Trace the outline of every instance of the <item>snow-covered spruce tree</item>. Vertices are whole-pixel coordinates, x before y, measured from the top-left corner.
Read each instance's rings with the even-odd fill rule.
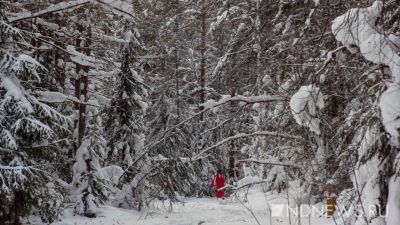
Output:
[[[355,141],[359,143],[357,166],[352,177],[354,188],[357,192],[357,198],[363,208],[369,207],[368,211],[364,211],[355,220],[355,224],[364,224],[366,220],[371,224],[382,224],[393,225],[399,223],[398,215],[400,211],[399,200],[399,189],[400,185],[399,176],[399,127],[399,116],[400,108],[397,102],[400,95],[400,58],[398,54],[400,47],[400,38],[394,33],[389,33],[398,29],[398,24],[391,22],[393,15],[392,9],[387,9],[385,14],[384,1],[375,1],[369,7],[361,8],[354,8],[337,17],[332,23],[332,32],[337,40],[352,54],[360,52],[362,57],[371,62],[380,66],[371,68],[366,72],[369,76],[380,75],[384,81],[385,87],[375,91],[378,100],[374,99],[380,111],[380,120],[358,129],[354,137]],[[386,213],[386,218],[378,217],[379,213]],[[391,3],[393,8],[398,11],[398,5]],[[373,73],[381,66],[381,73]],[[383,25],[389,27],[389,31],[383,30]],[[382,125],[388,137],[384,137]],[[390,17],[388,21],[381,19]],[[379,117],[375,111],[375,118]],[[380,20],[387,23],[379,23]],[[393,17],[397,17],[395,12]]]
[[[78,149],[75,156],[76,162],[73,167],[73,172],[72,193],[74,200],[76,203],[75,208],[75,212],[89,217],[95,217],[96,208],[107,200],[110,181],[106,180],[103,176],[100,162],[104,160],[105,156],[105,146],[106,142],[103,136],[103,127],[98,102],[95,98],[91,98],[87,103],[88,105],[86,113],[87,117],[86,128],[87,129],[81,145]]]
[[[13,222],[19,224],[20,216],[37,211],[44,221],[52,221],[57,214],[63,197],[60,193],[56,182],[57,176],[53,167],[58,150],[51,142],[58,139],[59,135],[66,132],[62,125],[70,122],[67,118],[49,106],[41,102],[30,93],[40,81],[40,75],[48,71],[37,60],[31,57],[29,51],[25,51],[17,43],[24,43],[29,46],[25,41],[30,39],[22,31],[0,20],[0,126],[0,215],[0,222]]]
[[[144,116],[147,108],[147,87],[138,73],[141,71],[139,62],[136,58],[138,53],[139,45],[137,29],[133,29],[133,32],[129,30],[126,34],[126,39],[129,43],[123,46],[121,57],[121,69],[117,76],[115,91],[108,114],[109,118],[107,122],[107,133],[110,162],[123,168],[125,172],[120,178],[118,186],[122,188],[125,195],[121,196],[121,205],[131,207],[135,200],[138,201],[136,206],[140,208],[141,202],[137,185],[139,185],[138,180],[133,178],[139,174],[141,170],[145,170],[143,163],[147,156],[142,154],[145,138]]]
[[[149,152],[150,160],[154,169],[149,178],[151,184],[152,194],[149,195],[154,198],[160,196],[167,197],[171,202],[179,201],[177,194],[188,196],[191,192],[192,188],[197,187],[195,174],[193,170],[193,166],[189,159],[191,155],[190,146],[190,132],[183,127],[177,127],[173,128],[176,124],[178,120],[174,100],[168,96],[168,93],[165,88],[159,88],[163,93],[159,94],[160,96],[156,102],[151,106],[149,116],[149,126],[152,128],[147,136],[147,143],[153,143]],[[165,132],[170,129],[174,129],[170,132]]]

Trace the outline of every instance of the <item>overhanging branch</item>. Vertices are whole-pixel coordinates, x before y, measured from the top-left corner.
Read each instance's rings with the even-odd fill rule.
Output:
[[[286,138],[301,140],[302,138],[297,136],[286,134],[282,134],[277,132],[263,131],[258,131],[260,132],[249,133],[251,134],[241,133],[237,134],[233,136],[231,136],[219,142],[218,143],[203,150],[199,153],[193,157],[191,161],[195,161],[199,159],[201,155],[219,146],[228,142],[236,139],[254,136],[272,136]]]
[[[46,14],[58,12],[62,11],[81,6],[90,2],[90,0],[76,0],[78,1],[66,2],[62,2],[58,4],[50,6],[47,8],[34,13],[25,14],[20,16],[15,17],[8,20],[10,23],[14,23],[19,21],[24,20],[35,18]]]

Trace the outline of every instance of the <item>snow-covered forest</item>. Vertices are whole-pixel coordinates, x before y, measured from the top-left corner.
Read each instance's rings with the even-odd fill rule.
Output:
[[[312,0],[0,0],[0,224],[91,224],[168,224],[245,224],[283,224],[400,225],[400,19],[400,0],[344,0],[326,1]],[[279,204],[315,206],[334,199],[336,207],[346,209],[350,213],[340,214],[338,209],[331,218],[303,220],[290,214],[286,220],[273,219],[269,199],[283,198]],[[225,177],[223,205],[218,204],[209,185],[219,168]],[[227,216],[216,222],[217,212]],[[182,211],[173,217],[174,208]],[[102,222],[92,222],[99,218],[107,219]]]

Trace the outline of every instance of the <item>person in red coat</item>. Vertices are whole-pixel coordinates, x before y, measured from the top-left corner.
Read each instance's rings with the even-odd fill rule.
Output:
[[[218,168],[217,173],[211,181],[211,182],[209,186],[211,188],[215,188],[215,195],[217,199],[222,199],[224,198],[224,194],[225,190],[218,190],[221,188],[225,186],[225,178],[224,174],[223,174],[221,169],[219,169]]]

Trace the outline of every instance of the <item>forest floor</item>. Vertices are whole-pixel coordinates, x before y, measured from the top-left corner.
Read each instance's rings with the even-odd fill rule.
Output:
[[[159,202],[149,209],[143,212],[139,212],[132,210],[128,210],[107,206],[101,208],[97,218],[92,219],[84,217],[67,215],[60,221],[52,224],[57,225],[202,225],[255,225],[259,224],[266,225],[282,225],[297,224],[296,218],[292,215],[289,222],[289,216],[278,217],[273,215],[270,209],[287,203],[287,199],[285,194],[265,194],[261,191],[253,188],[247,194],[248,201],[243,204],[236,197],[228,198],[223,202],[219,202],[214,198],[195,198],[185,199],[185,204],[175,205],[171,211],[168,204]],[[312,225],[335,225],[333,219],[329,219],[324,216],[314,216],[310,217],[302,217],[301,224]],[[244,192],[239,197],[243,200]]]

